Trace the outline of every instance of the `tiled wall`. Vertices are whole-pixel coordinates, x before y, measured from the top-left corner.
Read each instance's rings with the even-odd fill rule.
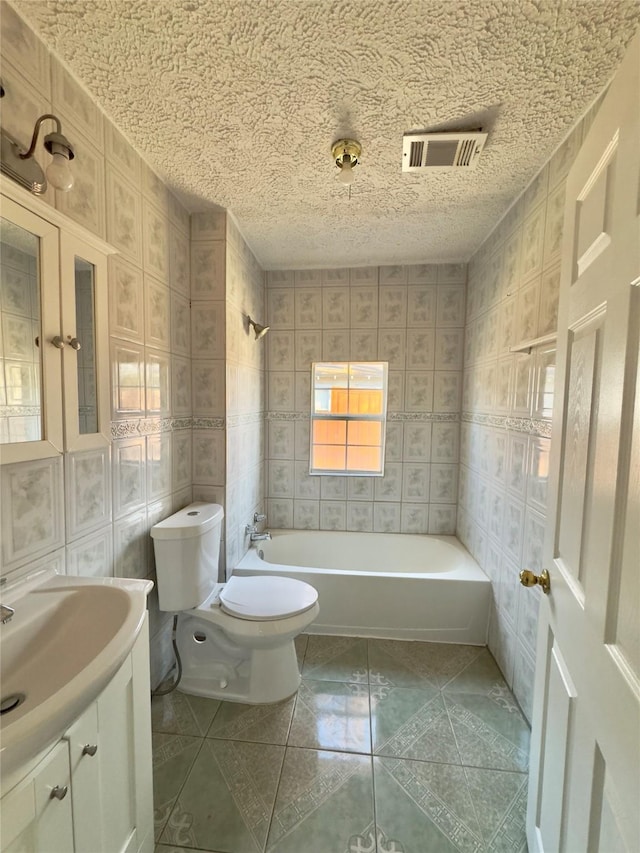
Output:
[[[244,531],[254,514],[263,510],[264,478],[264,340],[256,342],[247,321],[248,315],[259,320],[265,315],[265,291],[264,274],[231,217],[223,212],[195,213],[191,219],[192,343],[193,451],[193,490],[195,499],[217,502],[225,507],[224,542],[221,553],[220,576],[223,580],[225,566],[232,568],[247,550],[249,543]]]
[[[175,366],[174,381],[182,381],[176,374],[184,369],[186,386],[193,402],[193,499],[210,501],[225,506],[226,465],[225,460],[225,357],[226,343],[225,314],[227,230],[227,218],[225,212],[208,212],[191,215],[191,373],[187,360]]]
[[[581,143],[588,118],[576,128],[509,211],[469,263],[460,456],[458,536],[493,580],[494,600],[488,644],[527,715],[531,715],[538,610],[541,594],[538,587],[527,589],[519,584],[518,573],[525,566],[537,572],[541,571],[553,398],[554,342],[534,347],[529,354],[513,354],[508,350],[519,343],[557,331],[557,309],[566,175]]]
[[[424,265],[271,272],[267,274],[268,366],[267,395],[268,451],[267,502],[269,526],[276,528],[309,528],[420,533],[451,533],[455,531],[458,470],[459,413],[462,378],[466,265]],[[388,414],[385,472],[383,477],[309,476],[310,367],[313,360],[387,360],[389,364]]]
[[[227,325],[226,382],[227,420],[226,424],[227,446],[226,513],[226,564],[228,568],[234,567],[248,549],[250,541],[245,531],[246,525],[253,522],[254,512],[264,512],[265,376],[267,337],[257,340],[247,321],[247,316],[259,323],[265,323],[265,275],[229,216],[227,231]]]
[[[120,250],[109,261],[109,316],[97,320],[110,326],[112,373],[117,377],[119,364],[131,365],[137,379],[124,400],[117,378],[113,385],[112,446],[31,463],[3,466],[0,470],[2,494],[2,573],[25,572],[43,563],[72,574],[155,577],[149,530],[154,523],[192,499],[191,449],[189,215],[76,82],[7,4],[2,4],[2,75],[6,96],[2,101],[3,125],[19,139],[28,141],[37,116],[54,111],[62,120],[63,131],[75,145],[75,187],[67,195],[49,189],[44,200]],[[152,648],[152,679],[156,681],[170,658],[165,615],[158,612],[155,591],[150,601]]]

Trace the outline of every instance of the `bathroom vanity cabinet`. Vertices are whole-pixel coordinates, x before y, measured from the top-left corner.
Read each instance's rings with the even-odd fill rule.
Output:
[[[110,404],[108,382],[108,304],[107,257],[116,250],[39,199],[8,181],[1,182],[0,306],[0,460],[5,464],[53,456],[66,451],[87,450],[109,443]]]
[[[102,693],[90,704],[53,747],[0,801],[1,853],[152,853],[154,844],[151,760],[150,698],[148,647],[147,619],[130,653]]]

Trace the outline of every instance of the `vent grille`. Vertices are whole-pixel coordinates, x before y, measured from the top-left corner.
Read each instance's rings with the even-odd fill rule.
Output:
[[[488,134],[477,132],[470,133],[443,133],[405,134],[403,138],[403,171],[415,171],[427,169],[448,170],[460,168],[472,169],[476,166],[481,152],[485,144]]]
[[[410,156],[410,167],[417,167],[421,166],[423,162],[424,142],[422,141],[411,141]]]

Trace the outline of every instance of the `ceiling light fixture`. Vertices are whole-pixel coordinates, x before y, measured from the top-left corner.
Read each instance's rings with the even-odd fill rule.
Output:
[[[29,149],[25,151],[17,140],[4,130],[1,130],[1,171],[34,194],[43,194],[47,188],[47,180],[55,187],[64,192],[70,190],[74,182],[74,176],[68,162],[74,158],[74,151],[71,144],[62,133],[60,120],[54,114],[44,114],[36,120]],[[47,119],[56,123],[56,130],[46,135],[43,145],[53,158],[46,171],[46,176],[34,158],[40,127]]]
[[[270,326],[264,326],[254,321],[247,314],[248,325],[254,329],[255,335],[255,340],[262,338],[269,330]]]
[[[341,139],[332,144],[332,156],[335,161],[336,165],[340,170],[340,181],[349,186],[353,181],[353,168],[359,163],[362,149],[360,143],[352,139]]]

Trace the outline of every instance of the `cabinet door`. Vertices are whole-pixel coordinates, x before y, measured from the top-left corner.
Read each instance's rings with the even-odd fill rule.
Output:
[[[63,230],[60,236],[62,299],[62,332],[65,343],[63,354],[63,364],[65,399],[65,448],[70,451],[86,450],[107,445],[109,441],[110,419],[108,329],[107,259],[105,254],[77,236]]]
[[[20,205],[3,196],[0,237],[0,460],[5,464],[58,455],[62,449],[62,430],[60,403],[62,397],[60,339],[59,267],[58,228]]]
[[[68,741],[71,771],[73,783],[71,787],[75,844],[77,852],[90,851],[92,853],[108,853],[108,848],[104,847],[102,836],[102,799],[101,795],[99,765],[104,751],[98,741],[98,722],[97,705],[93,703],[89,707],[67,732],[64,738]]]
[[[70,784],[69,756],[67,743],[63,741],[56,745],[49,755],[43,760],[34,773],[19,789],[16,794],[12,792],[3,799],[3,809],[10,817],[14,806],[19,810],[25,805],[26,799],[34,803],[34,818],[18,836],[7,846],[2,846],[3,853],[73,853],[74,847],[72,804],[69,790]]]
[[[111,853],[127,853],[138,850],[139,844],[136,823],[136,800],[137,794],[135,785],[133,679],[130,655],[97,701],[100,758],[99,767],[102,810],[102,849]]]

